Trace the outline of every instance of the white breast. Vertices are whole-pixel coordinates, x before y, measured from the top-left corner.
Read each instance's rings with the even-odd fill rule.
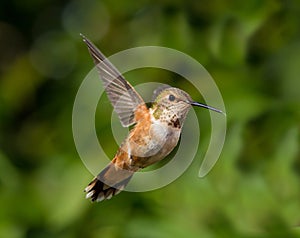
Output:
[[[152,159],[158,160],[162,159],[170,153],[174,148],[177,144],[179,139],[181,130],[177,128],[169,127],[166,123],[162,123],[154,119],[151,127],[150,132],[151,141],[149,145],[149,152],[148,156],[151,156],[156,157]]]

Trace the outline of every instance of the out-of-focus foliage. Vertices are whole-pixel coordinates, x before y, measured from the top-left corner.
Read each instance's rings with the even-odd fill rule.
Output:
[[[204,237],[297,237],[300,233],[300,152],[299,148],[300,88],[300,2],[291,0],[274,0],[226,1],[218,0],[154,1],[84,0],[64,1],[13,1],[3,0],[0,5],[0,237],[125,237]],[[106,55],[135,46],[152,45],[171,47],[189,54],[203,64],[213,77],[222,93],[227,110],[228,134],[222,155],[212,172],[202,180],[197,177],[199,167],[210,132],[203,130],[198,156],[191,167],[176,181],[164,188],[146,193],[122,193],[113,199],[99,204],[92,204],[84,198],[83,189],[92,177],[80,160],[73,141],[71,124],[73,102],[81,82],[93,65],[86,48],[79,36],[80,32],[92,39]],[[125,76],[134,84],[150,81],[172,84],[189,91],[189,87],[183,79],[175,82],[164,71],[154,70],[140,71]],[[109,133],[110,117],[96,118],[100,142],[102,133]],[[101,140],[111,157],[117,148],[115,142]],[[202,110],[199,114],[202,128],[209,124],[209,118]],[[107,109],[112,110],[108,103]]]

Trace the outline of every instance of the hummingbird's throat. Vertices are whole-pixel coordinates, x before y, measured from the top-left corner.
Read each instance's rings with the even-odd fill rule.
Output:
[[[166,125],[171,127],[180,129],[182,126],[182,119],[181,121],[177,114],[171,111],[166,108],[161,107],[157,107],[152,111],[152,115],[154,119],[158,122]]]
[[[168,122],[168,126],[172,126],[171,127],[180,129],[181,128],[181,124],[178,118],[174,118],[172,119]]]

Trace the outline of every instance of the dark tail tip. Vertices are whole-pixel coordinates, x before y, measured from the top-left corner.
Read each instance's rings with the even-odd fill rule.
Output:
[[[120,193],[125,187],[128,183],[131,177],[129,177],[122,181],[112,187],[107,185],[101,181],[96,177],[85,189],[84,192],[86,192],[86,198],[91,200],[92,202],[96,201],[99,202],[105,200],[107,200]]]

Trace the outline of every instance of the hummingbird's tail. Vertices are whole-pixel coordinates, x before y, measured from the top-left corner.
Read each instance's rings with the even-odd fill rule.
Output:
[[[87,199],[91,199],[92,202],[96,201],[99,202],[106,199],[109,199],[115,195],[119,194],[125,187],[127,185],[133,174],[133,172],[131,171],[125,170],[118,167],[113,163],[110,163],[107,167],[100,172],[89,184],[85,189],[84,192],[87,192],[86,197]]]

